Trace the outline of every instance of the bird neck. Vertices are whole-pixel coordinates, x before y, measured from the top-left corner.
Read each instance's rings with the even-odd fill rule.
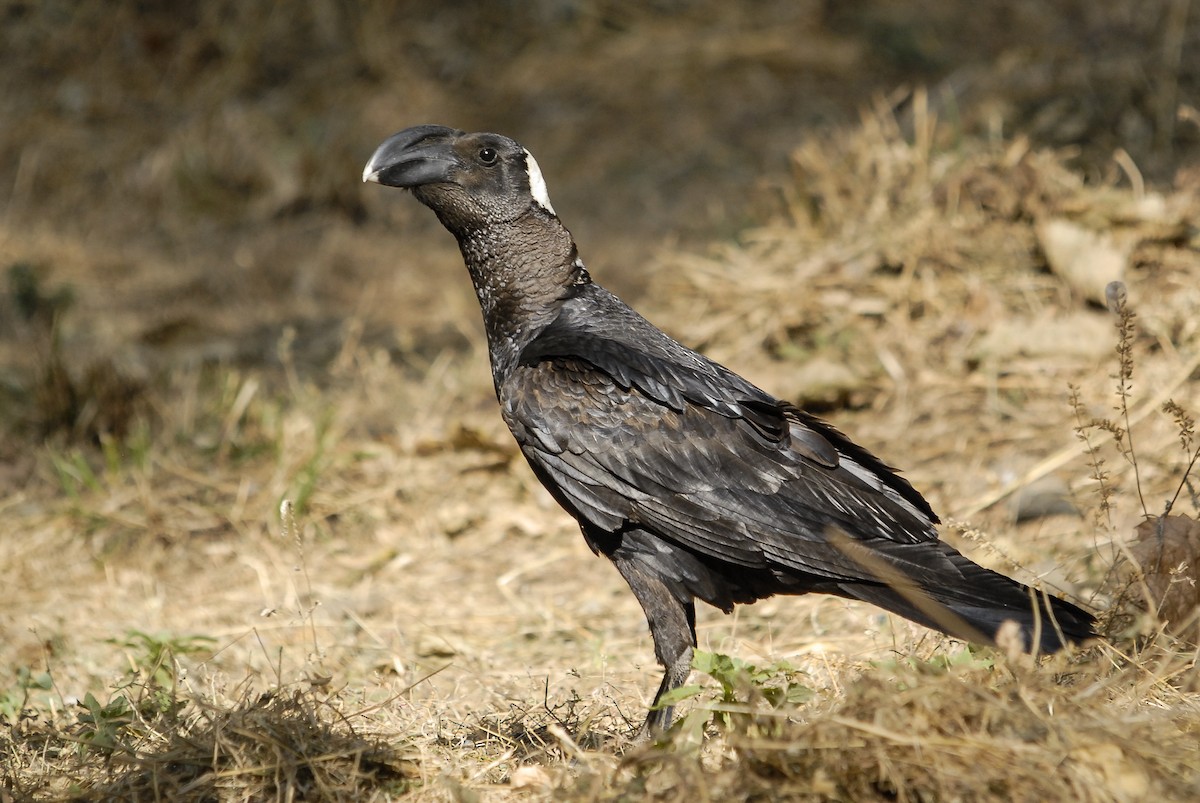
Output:
[[[556,217],[532,214],[517,219],[461,233],[457,239],[481,306],[496,382],[513,369],[522,349],[548,325],[558,313],[570,287],[590,280],[578,256],[573,237]]]

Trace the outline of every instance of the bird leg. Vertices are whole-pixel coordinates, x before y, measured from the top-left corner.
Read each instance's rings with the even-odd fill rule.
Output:
[[[694,602],[689,598],[681,599],[658,574],[638,558],[637,553],[625,554],[619,549],[611,557],[618,570],[627,582],[644,610],[655,646],[656,659],[666,670],[654,699],[654,703],[640,732],[640,738],[654,738],[665,732],[673,718],[673,706],[660,707],[659,703],[667,692],[682,685],[690,674],[694,647],[696,643]]]

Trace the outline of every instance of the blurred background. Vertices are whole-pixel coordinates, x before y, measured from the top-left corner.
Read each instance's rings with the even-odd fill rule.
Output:
[[[791,180],[791,152],[811,131],[835,131],[879,103],[909,121],[914,88],[927,88],[932,111],[961,137],[1029,138],[1034,145],[1066,149],[1074,166],[1093,182],[1123,179],[1113,153],[1123,151],[1149,185],[1170,185],[1200,148],[1200,126],[1178,116],[1200,86],[1200,15],[1187,0],[955,2],[908,0],[705,2],[594,0],[471,3],[343,2],[29,2],[6,0],[0,7],[0,266],[7,274],[0,329],[6,377],[0,392],[9,433],[15,418],[78,428],[79,399],[61,411],[29,410],[33,352],[20,322],[34,293],[70,304],[57,326],[73,376],[97,370],[95,392],[115,394],[182,360],[271,361],[283,325],[296,327],[298,349],[316,366],[333,355],[329,331],[351,314],[367,322],[366,338],[399,350],[435,351],[459,341],[467,321],[447,320],[445,303],[466,293],[452,242],[415,203],[359,182],[361,167],[377,142],[401,127],[428,122],[511,134],[538,155],[557,207],[601,281],[637,300],[654,274],[654,251],[724,240],[781,212],[779,185]],[[99,432],[125,415],[116,404],[108,421],[82,427]]]

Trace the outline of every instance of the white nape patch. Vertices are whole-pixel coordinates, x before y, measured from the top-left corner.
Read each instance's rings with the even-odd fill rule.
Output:
[[[556,215],[548,195],[547,187],[538,163],[528,150],[524,150],[530,189],[535,202],[551,215]]]

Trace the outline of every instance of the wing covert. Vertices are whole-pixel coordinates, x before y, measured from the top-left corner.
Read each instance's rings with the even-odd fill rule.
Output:
[[[652,372],[656,359],[621,352],[631,347],[587,337],[583,356],[550,356],[551,351],[563,351],[567,340],[524,356],[502,393],[504,415],[529,462],[556,498],[586,524],[610,532],[635,525],[703,555],[752,569],[775,567],[836,580],[873,579],[869,568],[829,540],[831,530],[873,546],[902,546],[937,540],[932,518],[876,475],[876,469],[839,451],[825,433],[810,426],[801,413],[749,385],[756,397],[744,401],[736,395],[742,388],[721,384],[721,376],[690,377],[674,362],[674,373]],[[626,369],[608,371],[610,363]]]

